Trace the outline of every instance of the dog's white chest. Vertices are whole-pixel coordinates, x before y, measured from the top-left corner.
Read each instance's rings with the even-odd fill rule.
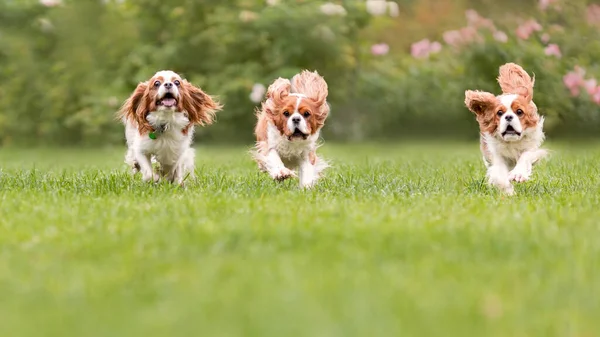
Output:
[[[516,161],[525,150],[533,148],[528,144],[527,140],[522,140],[517,142],[511,143],[497,142],[496,147],[496,153],[500,156],[504,158],[510,159],[512,161]]]
[[[281,158],[286,161],[295,161],[300,159],[307,155],[312,150],[315,148],[316,140],[318,137],[318,133],[311,135],[304,140],[298,140],[290,141],[283,135],[279,131],[273,124],[269,124],[268,129],[268,141],[270,148],[275,149]]]
[[[534,128],[525,130],[525,135],[520,141],[508,142],[502,141],[490,135],[486,135],[486,143],[488,144],[488,148],[492,153],[492,154],[509,160],[515,163],[524,152],[534,150],[540,147],[544,140],[544,134],[542,130],[543,124],[543,120]]]
[[[155,130],[153,139],[147,135],[143,136],[138,135],[139,145],[140,150],[145,154],[154,156],[158,162],[169,165],[174,164],[182,154],[191,144],[193,129],[191,127],[185,135],[183,130],[189,122],[188,118],[184,114],[160,111],[156,111],[148,115],[148,120]]]
[[[182,134],[181,130],[167,130],[156,136],[156,139],[148,139],[144,141],[141,147],[143,152],[155,156],[157,161],[166,164],[174,164],[189,145],[188,141],[185,140],[186,136]]]

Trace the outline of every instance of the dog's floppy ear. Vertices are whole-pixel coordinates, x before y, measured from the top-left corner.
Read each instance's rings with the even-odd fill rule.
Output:
[[[146,82],[140,82],[136,88],[133,92],[127,99],[121,107],[117,114],[117,118],[124,119],[134,119],[136,112],[140,106],[146,90],[148,86]]]
[[[478,116],[483,114],[489,109],[493,107],[496,103],[496,98],[493,94],[486,92],[480,91],[467,90],[465,93],[465,104],[469,110]]]
[[[527,101],[531,101],[533,97],[533,90],[535,81],[520,65],[513,63],[509,63],[502,65],[499,69],[499,75],[497,80],[504,94],[517,94],[525,97]]]
[[[328,95],[328,86],[324,78],[319,75],[317,71],[313,71],[303,70],[302,72],[294,76],[291,81],[291,90],[297,93],[301,93],[305,95],[315,103],[319,109],[319,117],[326,118],[330,110],[326,100]]]
[[[146,82],[140,82],[132,94],[124,103],[118,113],[118,117],[124,122],[127,120],[135,121],[137,123],[140,133],[148,132],[153,129],[146,119],[146,116],[149,112],[147,93],[148,85]]]
[[[182,91],[181,89],[182,98],[181,102],[183,110],[187,112],[191,124],[206,125],[212,124],[214,121],[216,112],[222,110],[222,105],[209,95],[186,80],[182,80]]]
[[[289,80],[282,78],[278,78],[269,86],[266,95],[267,99],[270,99],[277,105],[283,104],[284,99],[288,97],[290,93],[291,88],[291,84]]]

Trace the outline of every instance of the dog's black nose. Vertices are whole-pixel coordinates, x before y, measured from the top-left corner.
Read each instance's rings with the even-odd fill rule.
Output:
[[[169,82],[165,82],[167,83],[164,83],[165,88],[167,89],[171,89],[173,85],[173,84]]]
[[[509,122],[512,121],[513,117],[512,115],[506,115],[505,118],[505,120]]]
[[[297,124],[301,122],[301,118],[297,116],[295,117],[293,117],[292,120],[293,123]]]

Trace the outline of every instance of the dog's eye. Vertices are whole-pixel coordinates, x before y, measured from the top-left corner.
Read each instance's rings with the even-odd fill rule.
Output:
[[[524,114],[522,113],[524,113],[522,109],[518,109],[516,112],[517,115],[520,116]]]
[[[284,111],[283,114],[284,116],[289,117],[290,115],[290,113],[288,111]]]
[[[306,118],[310,116],[310,112],[309,111],[305,111],[303,115],[304,115],[305,119]]]
[[[502,110],[498,111],[497,114],[498,116],[502,116],[503,112]]]
[[[159,87],[161,84],[161,82],[159,81],[155,81],[154,84],[155,87]]]
[[[176,86],[180,86],[180,84],[181,84],[179,80],[175,80],[174,83]]]

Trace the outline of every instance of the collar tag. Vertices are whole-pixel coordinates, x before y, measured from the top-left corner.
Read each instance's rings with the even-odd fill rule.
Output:
[[[155,129],[154,131],[149,133],[149,138],[154,140],[155,139],[158,137],[156,136],[161,134],[165,131],[166,127],[166,124],[162,124],[164,125],[160,125],[153,128]]]

